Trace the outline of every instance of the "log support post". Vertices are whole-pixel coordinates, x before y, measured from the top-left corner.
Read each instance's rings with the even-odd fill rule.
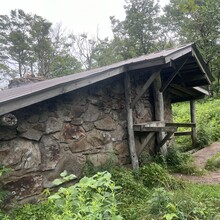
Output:
[[[136,150],[135,145],[134,133],[133,126],[133,117],[131,105],[131,88],[130,77],[127,71],[125,74],[124,82],[125,94],[126,105],[127,115],[127,123],[128,137],[128,141],[130,153],[131,160],[132,164],[132,168],[135,169],[139,168],[139,164]]]
[[[194,123],[196,125],[196,111],[195,104],[195,100],[191,100],[190,103],[190,109],[191,123]],[[196,126],[193,127],[192,128],[192,132],[191,136],[192,140],[192,146],[195,147],[197,139],[196,128]]]
[[[155,114],[155,120],[158,121],[164,122],[164,103],[163,94],[164,93],[160,92],[161,84],[161,78],[159,74],[157,78],[156,77],[153,84],[154,86],[154,90],[153,94],[154,96]],[[168,154],[167,153],[167,146],[165,142],[164,143],[161,141],[165,140],[165,132],[162,132],[162,131],[158,133],[157,138],[157,142],[158,146],[156,150],[157,152],[159,151],[164,155]],[[162,145],[160,144],[163,143]],[[158,149],[159,148],[161,149]]]

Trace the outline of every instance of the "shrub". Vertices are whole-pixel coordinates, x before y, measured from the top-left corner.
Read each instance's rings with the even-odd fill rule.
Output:
[[[51,218],[55,220],[64,219],[82,219],[86,220],[111,219],[123,219],[118,213],[117,204],[115,197],[115,190],[119,188],[115,186],[115,183],[111,179],[111,174],[107,172],[100,172],[91,177],[84,177],[76,184],[67,188],[61,187],[58,192],[53,195],[49,197],[49,201],[54,208],[54,212]]]
[[[181,187],[183,187],[183,183],[177,180],[169,174],[167,169],[156,163],[151,163],[151,164],[141,167],[139,171],[139,178],[141,178],[143,182],[143,184],[147,187],[151,187],[149,188],[156,187],[163,187],[167,189],[173,189]]]
[[[216,169],[220,168],[220,152],[218,153],[212,157],[207,160],[205,167],[207,170],[218,170]]]
[[[187,174],[199,175],[203,174],[203,170],[200,169],[196,167],[195,166],[193,162],[195,161],[190,153],[181,152],[179,147],[175,145],[174,145],[170,147],[169,146],[168,152],[165,158],[167,166],[168,166],[169,170],[173,172],[178,172],[180,173]]]

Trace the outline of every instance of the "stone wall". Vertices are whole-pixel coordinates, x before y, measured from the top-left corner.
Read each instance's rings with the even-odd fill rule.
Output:
[[[26,199],[38,194],[45,188],[52,186],[52,181],[64,170],[73,173],[79,177],[82,175],[82,171],[87,161],[89,161],[95,166],[103,165],[109,160],[113,160],[115,164],[125,165],[130,163],[129,151],[127,141],[127,127],[123,80],[122,76],[118,76],[69,93],[54,98],[19,110],[13,113],[18,119],[18,124],[17,128],[13,129],[0,128],[0,163],[15,169],[3,180],[6,188],[12,192],[12,197],[18,200]],[[141,122],[152,121],[154,113],[152,102],[152,98],[149,90],[138,102],[134,111],[134,122],[137,123]],[[132,78],[132,96],[134,97],[140,90],[146,80],[143,75],[135,75]]]

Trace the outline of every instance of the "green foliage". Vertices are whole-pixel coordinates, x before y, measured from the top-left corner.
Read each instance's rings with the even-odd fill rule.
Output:
[[[116,196],[115,192],[119,189],[111,179],[111,174],[107,172],[100,172],[90,178],[86,177],[82,178],[78,183],[69,187],[62,187],[55,193],[49,196],[50,197],[43,202],[38,204],[26,204],[23,206],[12,210],[9,215],[2,215],[2,219],[13,220],[11,219],[20,220],[28,219],[33,220],[68,220],[72,219],[77,220],[77,219],[90,220],[97,220],[101,219],[112,220],[123,219],[119,214],[117,206]],[[66,171],[60,174],[61,178],[54,180],[54,185],[59,185],[69,181],[76,178],[74,175],[68,175]]]
[[[206,146],[212,142],[217,141],[219,140],[220,136],[220,117],[219,119],[220,111],[220,99],[215,99],[209,98],[209,99],[202,101],[198,101],[196,104],[197,129],[197,147],[200,148]],[[190,117],[189,108],[189,104],[187,103],[181,103],[179,104],[175,104],[173,105],[174,119],[175,122],[190,122],[189,115]],[[191,143],[190,137],[179,137],[177,138],[176,139],[178,144],[180,144],[182,149],[183,148],[186,150],[190,149]]]
[[[1,208],[5,205],[5,201],[10,193],[10,192],[7,191],[2,189],[2,184],[0,180],[0,217],[1,215]],[[13,170],[12,169],[4,166],[5,165],[0,165],[0,177],[1,177],[5,174],[9,173]]]
[[[150,212],[157,215],[163,213],[165,211],[168,204],[171,203],[173,195],[173,193],[167,191],[163,188],[155,188],[151,197],[147,202],[149,204],[150,208]]]
[[[147,219],[147,217],[149,213],[148,207],[146,206],[146,202],[148,199],[151,193],[151,191],[143,185],[143,183],[141,179],[137,177],[137,172],[139,171],[132,171],[128,169],[124,168],[120,167],[122,168],[115,169],[112,173],[113,179],[117,185],[121,186],[121,188],[120,193],[116,195],[117,200],[119,203],[118,205],[120,212],[124,218],[124,219],[128,220],[139,219]]]
[[[107,172],[98,173],[91,178],[85,177],[83,178],[76,184],[67,188],[61,187],[58,192],[50,196],[49,200],[54,209],[52,216],[52,219],[86,219],[90,220],[103,219],[122,219],[118,212],[117,207],[117,203],[115,197],[115,190],[119,188],[115,186],[115,183],[111,179],[111,174]]]
[[[45,203],[33,204],[26,204],[23,206],[15,209],[8,215],[6,219],[11,220],[23,220],[27,219],[32,220],[48,220],[52,219],[51,217],[54,210],[50,203],[48,202],[43,202]]]
[[[149,188],[156,187],[163,187],[167,189],[173,189],[181,187],[183,187],[183,183],[179,182],[169,174],[167,169],[156,163],[151,163],[148,165],[146,165],[140,168],[138,175],[138,177],[142,179],[143,183],[146,187],[151,187]]]
[[[218,82],[220,78],[219,65],[219,40],[220,34],[219,29],[220,13],[219,15],[220,4],[219,0],[171,0],[169,4],[164,8],[165,15],[164,17],[166,25],[172,31],[172,35],[176,37],[176,41],[183,43],[190,42],[196,42],[197,45],[205,60],[210,66],[210,67]],[[216,89],[216,91],[219,92],[219,83]]]
[[[220,152],[216,154],[215,155],[207,160],[205,167],[207,170],[218,170],[216,169],[220,168]]]
[[[185,153],[180,151],[180,147],[176,146],[177,145],[172,145],[168,150],[168,152],[165,159],[166,159],[166,163],[169,170],[173,172],[183,173],[184,174],[199,175],[203,174],[203,170],[199,169],[200,168],[195,167],[193,158],[190,153]]]
[[[60,175],[61,178],[55,179],[53,182],[53,184],[57,186],[62,184],[66,182],[68,182],[72,180],[78,178],[73,174],[68,175],[67,171],[65,171],[67,170],[63,171]]]

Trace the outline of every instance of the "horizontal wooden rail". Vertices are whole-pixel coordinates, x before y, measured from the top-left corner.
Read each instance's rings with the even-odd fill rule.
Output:
[[[178,127],[196,127],[196,123],[165,123],[166,126],[171,127],[171,126]]]
[[[181,132],[175,132],[174,135],[177,136],[185,136],[192,135],[192,131],[183,131]]]

